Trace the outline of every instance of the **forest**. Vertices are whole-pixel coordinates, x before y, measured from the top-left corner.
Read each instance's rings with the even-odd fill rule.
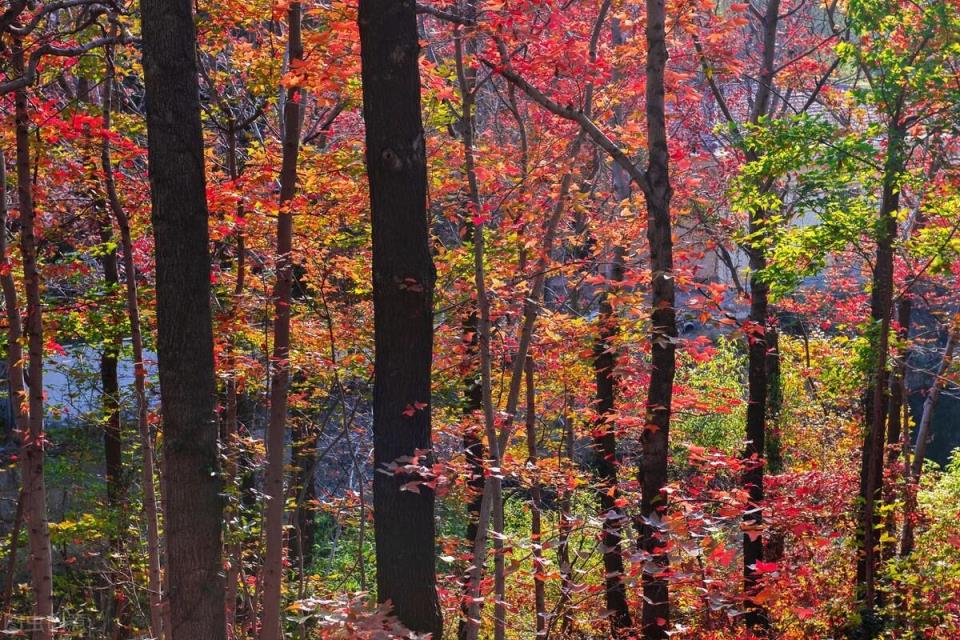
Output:
[[[1,0],[0,5],[0,416],[0,636],[36,640],[602,639],[787,640],[960,639],[960,269],[960,0]]]

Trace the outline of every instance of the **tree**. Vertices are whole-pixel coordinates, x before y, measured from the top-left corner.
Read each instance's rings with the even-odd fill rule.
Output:
[[[264,572],[264,607],[262,640],[276,640],[282,637],[281,608],[281,590],[284,573],[283,552],[283,525],[286,497],[284,489],[285,447],[288,396],[290,379],[290,324],[293,278],[293,256],[292,251],[293,229],[292,213],[289,208],[296,189],[297,175],[297,162],[299,153],[302,91],[294,84],[287,88],[283,109],[283,155],[280,176],[280,210],[277,223],[277,273],[274,294],[274,344],[270,407],[270,420],[267,438],[268,462],[265,486],[269,498],[266,517],[267,548]],[[302,62],[303,48],[301,37],[301,4],[293,1],[288,9],[288,58],[291,69]]]
[[[147,105],[148,157],[156,261],[157,321],[157,346],[164,432],[163,471],[166,490],[165,519],[172,640],[203,638],[213,640],[225,637],[221,555],[222,503],[217,440],[216,397],[210,295],[211,270],[208,243],[207,208],[193,6],[188,0],[143,0],[141,7],[144,79]]]
[[[26,337],[28,354],[26,371],[19,365],[11,367],[11,379],[17,378],[16,386],[26,377],[26,421],[21,425],[24,495],[24,513],[30,550],[29,563],[35,602],[34,640],[46,640],[53,637],[53,591],[52,560],[47,511],[46,482],[44,464],[45,454],[43,368],[44,347],[41,293],[41,280],[36,237],[36,212],[34,206],[29,133],[30,120],[26,87],[20,87],[14,91],[17,185],[20,215],[20,246],[23,263],[23,276],[27,310],[23,333]],[[14,65],[22,78],[25,74],[23,40],[19,39],[14,52]],[[8,298],[8,314],[20,314],[15,298]],[[12,338],[17,337],[11,321]]]
[[[430,371],[432,362],[434,269],[429,246],[429,222],[426,211],[426,165],[425,142],[420,110],[419,44],[414,3],[385,0],[361,0],[359,14],[367,172],[369,184],[372,225],[375,348],[374,405],[374,507],[378,595],[380,602],[390,602],[400,621],[412,630],[441,635],[442,623],[436,591],[434,493],[423,474],[430,471],[431,429]]]

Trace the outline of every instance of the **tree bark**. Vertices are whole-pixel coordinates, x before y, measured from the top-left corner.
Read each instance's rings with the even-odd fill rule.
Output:
[[[359,7],[364,121],[366,125],[366,155],[372,216],[375,361],[373,404],[374,418],[374,500],[378,601],[391,603],[400,621],[412,630],[442,636],[442,620],[436,591],[434,493],[420,474],[382,474],[388,464],[416,461],[429,469],[431,442],[430,373],[432,357],[434,268],[429,245],[429,223],[426,207],[426,157],[420,107],[419,50],[415,4],[407,0],[361,0]]]
[[[171,640],[216,640],[225,637],[224,584],[221,559],[223,502],[217,442],[216,393],[210,301],[210,268],[208,224],[196,54],[197,42],[191,0],[141,0],[143,59],[147,108],[148,158],[155,243],[159,373],[164,431],[164,472]]]
[[[118,372],[118,361],[121,350],[121,338],[118,334],[105,340],[100,357],[100,372],[102,404],[104,415],[104,431],[103,435],[107,500],[107,505],[116,530],[111,536],[110,545],[113,552],[120,556],[124,546],[123,532],[126,528],[126,497],[127,489],[123,471],[123,445]],[[104,274],[104,283],[109,291],[112,320],[110,331],[118,331],[119,321],[116,311],[116,293],[119,287],[119,276],[117,252],[113,245],[112,223],[105,210],[106,200],[100,197],[97,206],[104,216],[99,222],[101,243],[106,247],[100,259]],[[107,628],[114,639],[124,637],[123,603],[118,586],[110,585],[113,590],[107,624]]]
[[[652,299],[651,334],[651,371],[647,396],[647,424],[642,436],[643,452],[641,460],[641,549],[650,557],[643,575],[642,631],[646,639],[666,639],[670,621],[669,587],[667,577],[669,561],[661,518],[667,508],[667,494],[663,491],[667,483],[668,445],[673,385],[676,366],[675,350],[677,337],[673,267],[673,251],[670,203],[673,191],[670,182],[664,98],[664,73],[668,55],[666,45],[664,0],[646,0],[646,35],[648,55],[646,73],[646,106],[648,151],[647,186],[645,193],[648,215],[647,239],[649,243]]]
[[[19,88],[14,93],[17,183],[20,217],[20,243],[27,308],[25,331],[28,353],[26,377],[28,409],[24,426],[21,430],[22,446],[22,466],[25,507],[24,511],[30,551],[29,564],[35,601],[34,606],[35,625],[32,636],[35,640],[49,640],[53,634],[52,559],[47,515],[44,464],[45,435],[44,430],[43,353],[44,344],[42,318],[41,279],[38,262],[35,228],[36,223],[32,189],[29,132],[30,124],[26,88]],[[13,53],[13,67],[22,75],[24,62],[23,41],[18,39]],[[16,368],[10,371],[11,380],[23,381],[22,354],[17,360]],[[17,314],[19,323],[19,311],[14,298],[12,305],[8,304],[8,313]],[[11,352],[20,348],[13,348],[11,340]]]
[[[624,563],[621,546],[625,515],[618,503],[618,463],[616,437],[616,401],[618,380],[616,370],[618,353],[615,341],[618,330],[617,317],[609,299],[609,292],[605,292],[600,302],[599,333],[596,341],[594,363],[597,420],[593,430],[594,468],[597,479],[597,493],[600,505],[600,518],[603,523],[602,542],[606,608],[609,615],[613,634],[616,638],[632,625],[624,582]],[[616,246],[608,277],[611,290],[615,291],[624,278],[624,253],[622,248]],[[615,188],[618,183],[615,171],[614,182]],[[618,198],[619,203],[625,198]]]
[[[301,100],[304,93],[297,87],[289,87],[286,92],[283,111],[283,148],[280,178],[280,208],[277,225],[276,281],[274,291],[274,339],[270,401],[270,419],[267,431],[267,451],[268,459],[264,490],[268,497],[265,526],[266,532],[266,553],[263,577],[263,626],[261,640],[277,640],[282,637],[281,604],[281,589],[284,575],[283,560],[284,553],[283,530],[285,500],[284,481],[286,427],[290,372],[289,361],[291,310],[293,275],[292,252],[293,222],[289,206],[296,192],[297,166],[299,152]],[[291,69],[303,58],[303,47],[301,39],[301,4],[293,1],[288,10],[288,58]]]
[[[882,199],[876,227],[877,245],[872,281],[871,316],[873,323],[873,362],[865,398],[866,435],[864,443],[861,473],[861,496],[863,503],[858,534],[859,550],[857,572],[858,597],[863,611],[863,630],[868,636],[875,623],[875,611],[877,603],[876,577],[879,551],[877,528],[877,503],[882,499],[883,469],[883,453],[885,443],[889,377],[888,358],[893,291],[894,241],[896,233],[896,213],[899,208],[899,176],[903,168],[903,151],[905,132],[897,116],[893,116],[887,132],[887,155],[884,167]]]
[[[767,210],[753,207],[750,211],[749,230],[750,238],[761,238],[748,249],[750,270],[750,287],[751,301],[749,318],[753,329],[748,334],[748,400],[746,420],[746,469],[743,475],[743,484],[750,497],[743,519],[743,560],[744,592],[747,600],[746,625],[750,628],[765,628],[770,625],[766,609],[750,599],[757,593],[759,576],[755,564],[764,559],[763,540],[764,457],[766,450],[767,411],[769,344],[769,287],[763,278],[763,271],[766,267],[766,248],[762,238],[766,236]],[[757,91],[750,117],[751,123],[756,124],[769,112],[774,80],[779,6],[780,0],[769,0],[762,18],[762,58]]]
[[[596,389],[596,408],[598,419],[594,429],[594,465],[598,480],[598,493],[603,531],[602,537],[605,590],[605,602],[614,636],[618,636],[633,624],[627,600],[626,587],[623,581],[625,571],[621,545],[625,515],[622,508],[617,505],[619,495],[618,484],[617,430],[615,421],[618,380],[616,372],[618,353],[615,341],[619,330],[618,318],[609,298],[611,291],[615,291],[624,278],[625,253],[623,247],[615,245],[612,249],[613,257],[608,271],[609,291],[605,291],[599,306],[599,333],[595,346],[594,369]],[[631,196],[630,178],[622,167],[613,162],[611,169],[615,207],[621,207]],[[618,18],[612,18],[611,25],[613,47],[622,46],[626,42]],[[614,124],[621,127],[626,120],[623,106],[614,109]],[[614,68],[614,79],[620,79],[620,69]]]

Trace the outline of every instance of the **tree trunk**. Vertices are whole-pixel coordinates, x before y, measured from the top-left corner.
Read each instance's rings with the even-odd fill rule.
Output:
[[[566,487],[561,490],[560,507],[558,514],[558,531],[557,560],[561,579],[559,600],[555,609],[557,618],[560,622],[559,630],[561,637],[567,638],[574,632],[574,616],[573,595],[575,588],[570,550],[570,538],[573,532],[572,495],[574,490]],[[559,458],[566,458],[569,465],[573,466],[574,435],[572,419],[564,412],[563,419],[563,436],[560,447]]]
[[[745,434],[747,442],[744,457],[748,460],[742,483],[750,498],[743,519],[743,562],[744,590],[747,601],[746,625],[750,628],[767,628],[769,624],[766,610],[749,599],[758,591],[758,575],[755,564],[764,559],[762,502],[764,495],[764,464],[767,411],[769,344],[768,304],[769,286],[763,279],[763,271],[766,267],[765,243],[767,220],[767,211],[761,207],[750,210],[749,228],[750,238],[758,238],[749,249],[751,303],[749,316],[753,331],[748,333],[748,399]],[[768,0],[765,12],[761,19],[762,33],[762,56],[758,87],[750,117],[752,123],[756,124],[769,112],[774,83],[778,20],[780,0]]]
[[[593,431],[594,465],[600,509],[600,517],[603,524],[602,542],[606,608],[610,615],[610,622],[615,638],[632,625],[623,578],[624,574],[624,562],[621,549],[622,531],[625,515],[618,503],[618,464],[616,438],[616,402],[618,381],[616,371],[618,353],[615,341],[618,330],[617,318],[606,291],[600,301],[599,332],[595,347],[594,370],[595,375],[597,420]],[[624,278],[624,253],[622,248],[616,246],[608,277],[610,289],[615,291]],[[614,186],[618,184],[615,171]],[[618,198],[619,203],[625,198]]]
[[[148,155],[155,246],[159,373],[164,434],[165,523],[167,546],[171,625],[170,640],[216,640],[225,637],[224,583],[221,559],[223,502],[217,442],[216,393],[210,301],[210,265],[202,132],[200,116],[195,28],[190,0],[141,0],[143,59],[147,107]]]
[[[547,626],[545,591],[544,563],[541,514],[542,516],[542,490],[539,478],[539,472],[535,471],[534,479],[530,489],[531,499],[531,542],[533,546],[534,586],[534,596],[536,623],[536,638],[541,639],[546,636]],[[525,423],[528,458],[526,463],[535,468],[539,459],[536,434],[536,397],[534,377],[534,362],[532,356],[527,356],[525,369],[526,389],[526,408]]]
[[[136,402],[137,427],[141,450],[142,515],[146,526],[147,542],[148,592],[151,632],[156,638],[163,638],[162,617],[162,592],[158,514],[155,486],[154,455],[154,445],[149,420],[149,407],[146,395],[146,373],[144,365],[144,351],[131,232],[128,218],[117,193],[111,158],[109,140],[104,138],[101,149],[101,160],[108,203],[119,230],[125,281],[126,305],[129,322],[134,363],[134,386]],[[111,61],[109,76],[104,85],[103,108],[103,127],[106,132],[110,129],[112,104],[113,70]]]
[[[649,165],[646,174],[648,188],[645,193],[647,205],[652,297],[651,338],[652,366],[647,397],[647,424],[642,436],[643,451],[640,470],[641,494],[641,548],[650,557],[643,575],[643,593],[642,630],[646,639],[667,638],[670,618],[669,588],[666,574],[669,562],[665,548],[667,544],[660,518],[666,512],[667,494],[663,491],[667,483],[668,444],[673,385],[676,365],[675,351],[677,337],[674,287],[672,230],[670,214],[671,189],[664,102],[664,73],[668,55],[666,47],[664,0],[646,0],[646,34],[648,57],[646,72],[646,110]]]
[[[35,601],[34,609],[35,623],[33,640],[47,640],[52,638],[53,595],[52,590],[52,560],[47,516],[44,468],[44,449],[43,336],[41,286],[35,232],[36,223],[32,189],[29,136],[29,120],[26,88],[15,90],[14,100],[15,109],[16,162],[21,234],[20,241],[27,309],[25,332],[27,338],[28,354],[26,378],[28,383],[26,429],[21,429],[22,447],[22,465],[25,506],[24,512],[30,550],[29,565]],[[22,76],[24,64],[23,42],[17,39],[13,55],[13,67]],[[22,381],[22,367],[18,364],[11,371],[11,380]],[[8,307],[8,313],[19,314],[15,299]]]
[[[277,224],[276,280],[274,292],[274,340],[270,402],[270,419],[267,431],[267,451],[268,459],[264,490],[268,497],[265,526],[266,532],[266,553],[263,577],[263,628],[261,640],[277,640],[282,637],[281,604],[281,589],[284,575],[283,560],[284,553],[283,530],[285,500],[284,481],[286,424],[290,373],[289,362],[292,286],[293,280],[292,248],[293,222],[289,207],[296,190],[302,91],[297,87],[289,87],[286,92],[283,111],[283,153],[280,177],[280,208]],[[293,1],[288,10],[288,57],[291,68],[304,57],[301,39],[301,4]]]
[[[463,411],[466,422],[463,438],[463,448],[470,475],[466,483],[468,523],[465,538],[471,549],[477,544],[485,480],[483,433],[492,434],[492,403],[489,421],[484,402],[490,400],[489,307],[486,296],[483,268],[484,233],[482,223],[478,225],[473,222],[481,207],[474,152],[474,135],[475,71],[464,63],[464,55],[476,52],[474,29],[469,27],[462,29],[458,26],[454,28],[456,69],[462,104],[460,125],[464,155],[464,171],[467,181],[467,200],[464,210],[464,241],[473,243],[477,301],[472,301],[462,323],[465,351],[464,404]],[[467,638],[470,595],[475,591],[474,584],[482,575],[468,569],[465,573],[458,638]],[[472,20],[476,19],[476,5],[474,0],[466,0],[461,10],[465,18]],[[483,430],[469,424],[479,413],[483,421]]]
[[[766,330],[768,307],[768,285],[763,281],[761,271],[767,266],[762,247],[753,247],[750,256],[750,288],[751,294],[750,319],[754,331],[748,335],[748,400],[746,422],[746,469],[743,474],[743,484],[750,497],[743,519],[743,555],[744,591],[749,603],[745,620],[748,627],[765,627],[769,625],[765,609],[749,600],[757,592],[759,575],[756,570],[756,563],[763,560],[763,532],[762,503],[764,495],[763,484],[766,420],[767,372],[767,351]],[[757,233],[759,225],[763,225],[762,218],[754,217],[751,226],[751,234]]]
[[[888,128],[887,137],[888,150],[884,168],[882,199],[876,228],[877,244],[871,295],[871,317],[873,321],[873,368],[870,374],[865,400],[866,434],[863,451],[861,474],[861,496],[863,503],[858,534],[860,539],[857,572],[858,597],[862,608],[862,629],[868,637],[873,631],[877,601],[876,574],[878,567],[877,502],[881,501],[883,476],[883,456],[888,405],[888,358],[893,290],[894,241],[896,232],[896,213],[899,208],[899,188],[897,182],[903,166],[903,149],[905,132],[894,117]]]
[[[907,365],[911,351],[907,345],[912,317],[912,302],[905,292],[897,305],[897,341],[902,346],[890,379],[889,390],[889,408],[887,413],[886,442],[888,449],[886,453],[886,464],[893,474],[905,481],[909,479],[909,469],[899,464],[901,460],[901,444],[905,426],[904,409],[908,408],[906,388]],[[885,542],[881,539],[881,561],[896,554],[896,513],[888,512],[884,521]],[[884,487],[884,500],[891,502],[896,501],[895,488],[893,481],[890,486]]]
[[[118,360],[121,350],[121,339],[119,333],[120,318],[116,317],[116,296],[119,286],[119,276],[117,252],[113,244],[112,223],[105,210],[106,205],[105,198],[98,198],[97,207],[105,216],[99,221],[101,242],[106,248],[100,259],[104,274],[104,282],[109,291],[112,323],[110,330],[118,333],[104,341],[100,358],[100,375],[102,391],[102,407],[104,414],[104,431],[103,435],[107,497],[107,506],[117,531],[111,537],[110,544],[112,551],[120,557],[123,550],[123,532],[126,528],[126,483],[123,472],[123,446],[118,373]],[[107,628],[114,639],[124,636],[122,616],[123,600],[120,596],[120,587],[111,585],[112,595]]]
[[[390,0],[361,0],[359,7],[364,119],[366,126],[366,155],[370,194],[373,240],[373,272],[375,343],[374,410],[374,500],[378,601],[392,603],[394,613],[411,630],[442,636],[442,620],[436,591],[434,493],[419,474],[384,474],[385,466],[395,462],[402,465],[410,458],[429,468],[431,437],[430,379],[432,357],[434,268],[429,245],[429,223],[426,207],[426,159],[420,107],[419,48],[415,3]]]
[[[929,438],[933,414],[939,399],[945,376],[950,370],[956,345],[960,337],[960,313],[954,317],[941,363],[937,371],[924,403],[921,419],[917,431],[917,438],[915,454],[912,467],[909,472],[913,487],[905,500],[903,529],[901,539],[901,545],[900,556],[904,557],[911,554],[915,543],[914,532],[914,515],[916,508],[916,493],[919,489],[919,484],[922,471],[926,444]]]
[[[619,328],[618,318],[609,300],[609,292],[605,292],[600,303],[599,333],[595,347],[594,366],[598,422],[595,427],[594,440],[595,468],[598,480],[598,492],[603,530],[602,538],[606,609],[610,614],[610,621],[615,637],[633,625],[627,600],[626,587],[623,581],[625,571],[621,545],[625,514],[619,506],[617,440],[615,419],[618,382],[616,371],[618,353],[615,341]],[[615,204],[618,208],[628,201],[631,195],[630,178],[622,167],[613,162],[611,169]],[[610,290],[616,290],[624,278],[624,247],[616,246],[612,248],[613,256],[608,275]],[[615,48],[626,43],[619,19],[611,19],[612,43]],[[623,106],[618,106],[614,111],[614,124],[621,127],[626,120]],[[621,73],[615,67],[614,78],[619,80]]]
[[[29,416],[24,410],[24,381],[22,365],[23,358],[22,345],[22,321],[15,281],[11,268],[0,269],[0,282],[2,286],[7,324],[7,371],[15,436],[19,441],[22,453],[25,446],[24,440],[29,436]],[[30,526],[27,521],[27,485],[26,481],[28,470],[25,456],[22,460],[23,486],[19,495],[15,524],[12,532],[9,550],[8,571],[5,582],[2,615],[5,622],[13,582],[20,528],[24,524]],[[7,249],[7,200],[5,156],[0,151],[0,264],[11,265]]]

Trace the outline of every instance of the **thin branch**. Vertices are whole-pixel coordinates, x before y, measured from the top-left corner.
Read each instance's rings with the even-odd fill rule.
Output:
[[[429,15],[445,21],[467,26],[473,26],[476,24],[475,20],[422,3],[416,3],[416,13]]]
[[[127,34],[98,38],[84,45],[75,47],[61,47],[48,44],[43,45],[31,53],[27,68],[20,77],[0,84],[0,96],[31,85],[37,80],[37,67],[41,58],[45,55],[61,56],[66,57],[79,56],[99,47],[111,44],[125,44],[134,40]]]

